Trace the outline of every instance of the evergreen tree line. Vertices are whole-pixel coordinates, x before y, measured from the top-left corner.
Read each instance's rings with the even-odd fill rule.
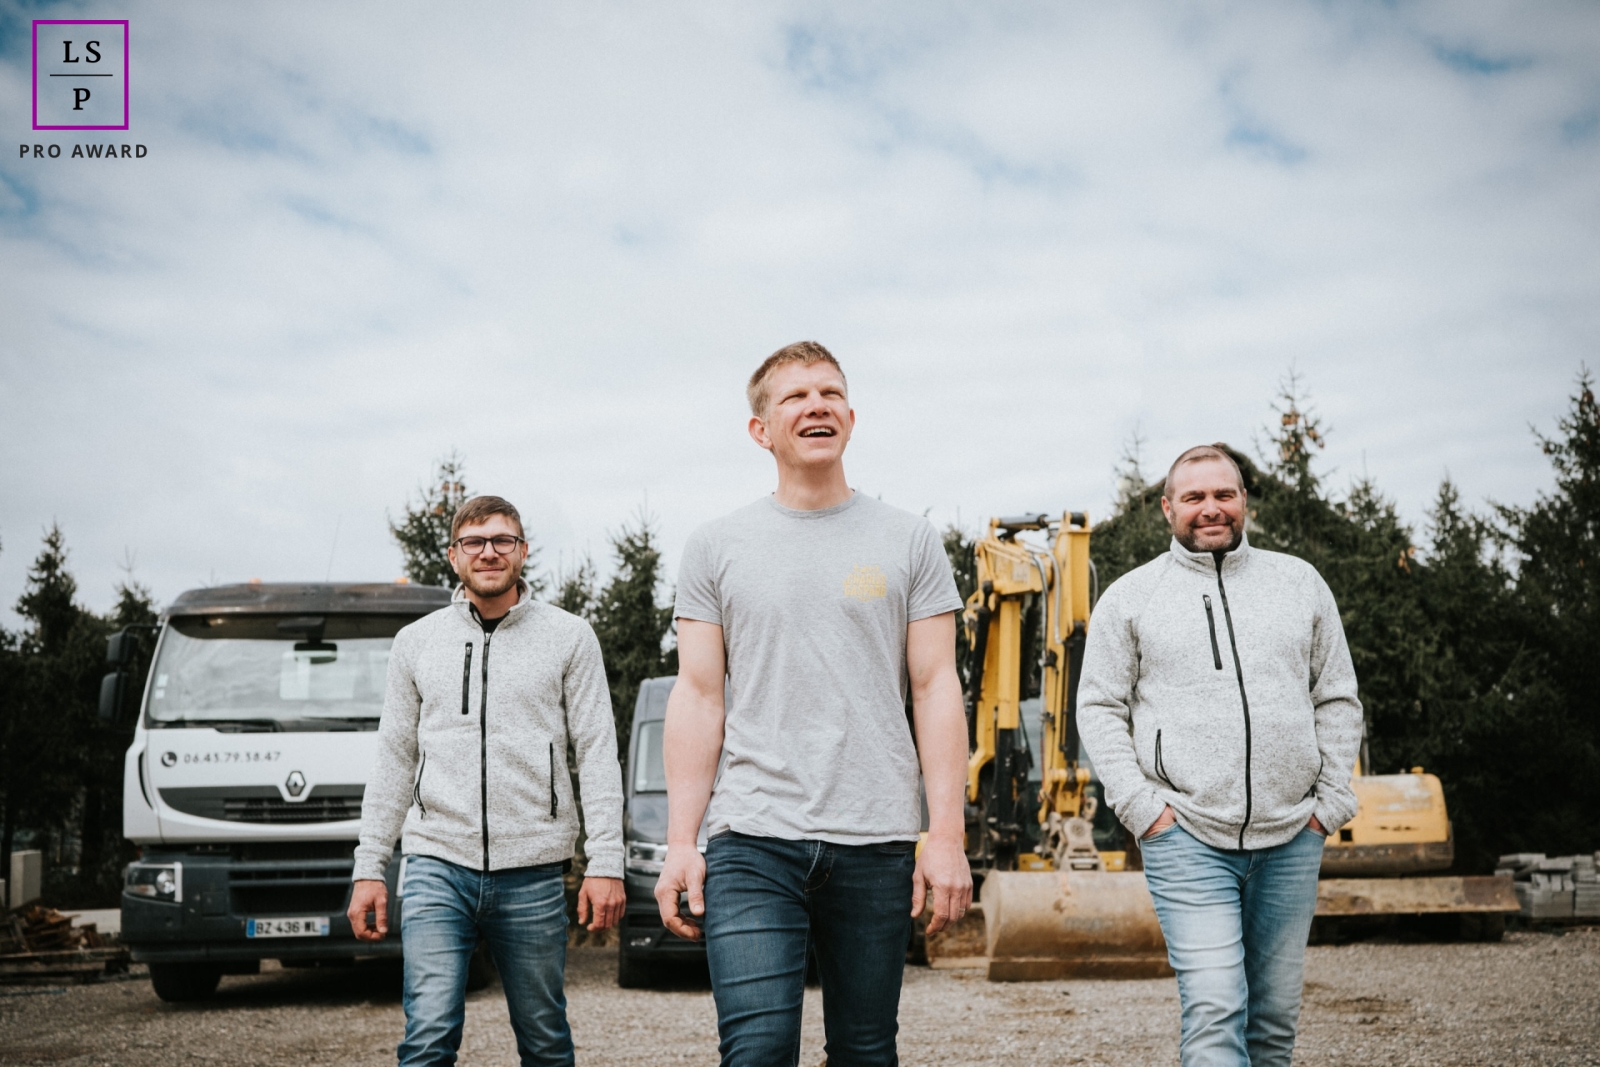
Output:
[[[131,729],[101,723],[98,718],[99,686],[106,669],[106,637],[127,626],[154,623],[156,615],[150,592],[129,576],[116,587],[117,601],[110,613],[99,615],[76,603],[77,585],[68,568],[68,550],[60,526],[52,524],[29,571],[25,591],[14,607],[25,623],[19,633],[0,628],[0,877],[7,877],[13,848],[40,848],[46,853],[45,892],[50,903],[64,907],[108,906],[119,898],[122,868],[132,857],[133,849],[122,837],[122,764]],[[142,692],[148,655],[131,681],[133,691]]]

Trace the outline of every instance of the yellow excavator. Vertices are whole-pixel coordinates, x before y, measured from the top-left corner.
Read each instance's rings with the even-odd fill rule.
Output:
[[[977,587],[962,614],[971,653],[966,701],[970,750],[966,799],[968,856],[980,893],[986,967],[991,980],[1027,980],[1066,977],[1152,977],[1169,974],[1165,945],[1142,873],[1125,869],[1126,852],[1097,850],[1092,825],[1098,802],[1089,792],[1090,772],[1080,764],[1075,695],[1094,595],[1088,515],[1071,511],[1058,517],[1042,514],[995,518],[974,548]],[[1026,691],[1038,687],[1040,723],[1036,755],[1021,715]],[[1017,536],[1029,532],[1044,533],[1049,542],[1041,546]],[[1037,787],[1029,771],[1038,760]]]
[[[926,942],[927,957],[936,965],[984,966],[991,980],[1035,980],[1074,977],[1138,978],[1170,975],[1165,945],[1133,842],[1103,850],[1095,846],[1096,784],[1080,759],[1076,691],[1096,585],[1085,512],[995,517],[974,548],[976,587],[962,614],[970,655],[966,699],[969,750],[966,815],[967,852],[981,901],[963,922]],[[1454,913],[1475,921],[1478,936],[1493,937],[1517,906],[1508,878],[1402,877],[1451,866],[1453,849],[1440,781],[1417,768],[1408,775],[1365,776],[1359,767],[1353,782],[1361,812],[1327,842],[1317,915],[1324,924],[1353,916]],[[1038,731],[1024,723],[1024,706],[1037,693]],[[1020,537],[1042,534],[1042,543]]]

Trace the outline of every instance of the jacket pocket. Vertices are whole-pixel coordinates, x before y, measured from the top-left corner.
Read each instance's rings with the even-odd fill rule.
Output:
[[[416,778],[414,783],[413,798],[415,806],[419,809],[419,818],[426,818],[427,810],[422,793],[422,785],[427,759],[427,753],[423,749]]]
[[[490,738],[491,785],[490,800],[494,836],[505,840],[543,835],[571,820],[573,816],[563,810],[562,780],[566,773],[562,751],[558,751],[558,743],[542,732],[519,741],[506,737]]]
[[[1317,774],[1302,800],[1311,798],[1316,796],[1321,773],[1325,765],[1325,757],[1321,757],[1319,753],[1319,760]]]
[[[473,642],[465,642],[461,694],[461,715],[466,716],[470,711],[470,687],[473,652]]]
[[[1207,595],[1202,595],[1207,618],[1210,641],[1215,670],[1223,670],[1223,663],[1221,658],[1211,598]]]
[[[1162,752],[1162,731],[1158,729],[1155,738],[1154,763],[1157,775],[1166,783],[1168,787],[1176,791],[1176,787],[1165,771]]]

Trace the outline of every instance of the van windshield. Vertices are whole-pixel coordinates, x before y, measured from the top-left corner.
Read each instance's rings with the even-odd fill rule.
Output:
[[[253,615],[181,616],[170,619],[152,673],[146,720],[153,727],[204,724],[263,730],[374,729],[381,714],[391,645],[397,630],[414,620],[412,616],[331,614],[320,617]]]
[[[634,774],[634,793],[664,793],[667,789],[662,752],[663,719],[640,723],[637,750],[637,764]]]

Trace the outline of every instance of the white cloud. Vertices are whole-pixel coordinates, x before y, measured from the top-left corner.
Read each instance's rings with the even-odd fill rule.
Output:
[[[1285,369],[1297,366],[1334,431],[1325,462],[1336,486],[1364,469],[1417,520],[1447,469],[1470,500],[1526,501],[1548,478],[1527,426],[1549,426],[1600,331],[1596,188],[1600,188],[1600,12],[1579,4],[1155,5],[473,5],[147,5],[132,12],[133,139],[151,148],[144,161],[0,160],[0,607],[14,602],[43,524],[63,522],[87,601],[105,606],[125,548],[163,600],[202,580],[322,578],[392,577],[399,563],[383,525],[442,452],[462,449],[472,485],[517,499],[550,560],[593,550],[648,499],[672,552],[695,524],[767,491],[771,469],[743,433],[742,379],[765,353],[800,336],[822,339],[845,360],[861,422],[849,464],[856,485],[940,521],[1024,508],[1107,508],[1116,454],[1137,424],[1154,465],[1193,440],[1250,440]],[[7,6],[0,25],[0,124],[17,142],[74,138],[28,130],[27,6]],[[125,17],[88,2],[70,17]]]

